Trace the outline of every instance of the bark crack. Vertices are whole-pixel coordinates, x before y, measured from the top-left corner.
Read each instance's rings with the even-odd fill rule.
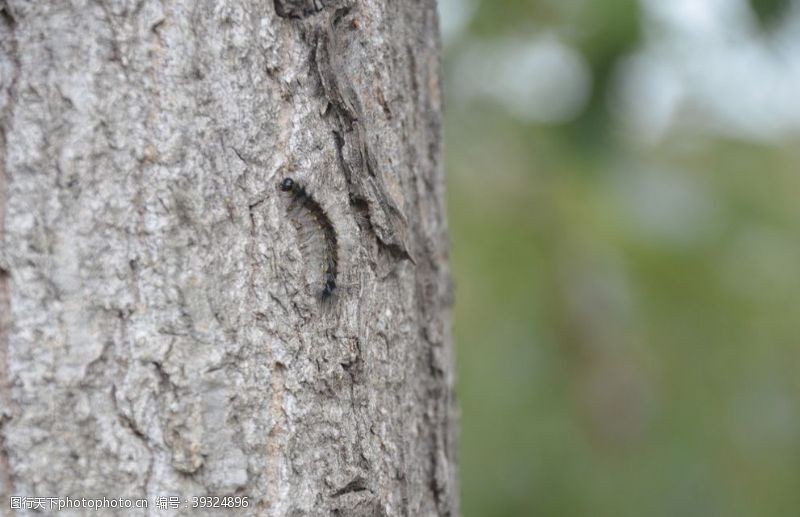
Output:
[[[322,92],[333,112],[336,124],[333,134],[339,162],[345,177],[351,197],[359,200],[366,209],[360,213],[370,221],[369,230],[379,241],[381,249],[389,252],[392,257],[400,260],[412,258],[407,242],[407,220],[402,211],[389,194],[379,170],[377,159],[368,142],[361,103],[344,66],[337,57],[342,54],[341,43],[337,37],[338,27],[351,10],[348,6],[334,11],[329,22],[315,29],[312,38],[314,66],[322,88]],[[350,28],[359,26],[351,23]]]
[[[348,493],[363,491],[368,490],[367,481],[363,476],[357,476],[343,487],[337,490],[331,494],[331,498],[337,498]]]
[[[112,384],[110,392],[111,400],[121,426],[126,429],[143,444],[149,454],[148,466],[144,482],[142,488],[145,497],[149,497],[150,493],[149,487],[153,477],[155,457],[155,452],[151,446],[149,438],[144,431],[142,431],[133,419],[123,411],[119,405],[116,393],[116,385]]]

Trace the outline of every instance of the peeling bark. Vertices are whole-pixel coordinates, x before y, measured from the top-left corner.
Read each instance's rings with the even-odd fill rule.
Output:
[[[248,496],[249,507],[226,512],[237,515],[445,516],[458,515],[448,246],[441,161],[441,103],[438,30],[434,1],[400,2],[385,0],[104,1],[0,0],[0,465],[0,493],[6,510],[9,496],[147,498],[151,509],[121,512],[126,515],[198,514],[190,508],[164,512],[152,508],[156,496]],[[278,186],[287,176],[301,182],[335,232],[337,298],[320,306],[317,266],[306,258]]]

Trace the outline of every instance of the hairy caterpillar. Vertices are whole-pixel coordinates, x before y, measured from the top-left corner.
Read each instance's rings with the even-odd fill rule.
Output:
[[[337,238],[333,225],[319,203],[311,197],[304,187],[288,177],[282,180],[279,186],[280,190],[291,194],[291,198],[288,213],[297,231],[299,246],[307,261],[312,264],[313,270],[321,275],[317,280],[321,287],[317,297],[321,303],[330,302],[336,289],[338,257]]]

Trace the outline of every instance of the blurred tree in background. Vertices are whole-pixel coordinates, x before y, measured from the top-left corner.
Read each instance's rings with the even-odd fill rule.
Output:
[[[630,0],[441,0],[448,95],[447,149],[452,234],[457,285],[456,331],[459,348],[463,509],[466,516],[795,516],[800,505],[800,304],[800,101],[800,8],[788,0],[642,1]]]

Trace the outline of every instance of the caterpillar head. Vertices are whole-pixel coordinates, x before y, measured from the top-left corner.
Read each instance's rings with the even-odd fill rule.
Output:
[[[282,191],[287,192],[292,190],[295,184],[294,180],[292,178],[286,177],[281,181],[280,186],[279,186]]]

